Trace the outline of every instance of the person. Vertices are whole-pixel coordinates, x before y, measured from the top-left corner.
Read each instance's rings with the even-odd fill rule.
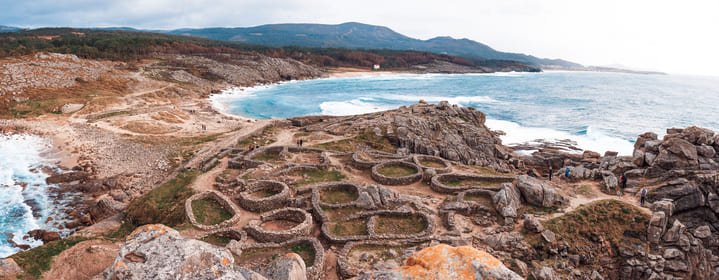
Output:
[[[569,179],[571,174],[571,171],[569,167],[566,167],[564,175],[566,179]]]
[[[553,176],[553,168],[550,164],[548,174],[549,181],[551,181]]]
[[[299,140],[300,147],[302,147],[304,142],[304,140],[302,139]]]
[[[640,191],[640,206],[642,206],[643,208],[646,198],[648,192],[646,188],[642,188]]]
[[[626,175],[627,174],[622,174],[621,177],[622,190],[626,189],[627,185],[628,179]]]

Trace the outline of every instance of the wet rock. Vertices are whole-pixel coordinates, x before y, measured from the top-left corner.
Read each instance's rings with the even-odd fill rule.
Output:
[[[48,231],[40,229],[38,230],[33,230],[28,232],[28,236],[29,236],[35,239],[40,240],[46,243],[53,241],[60,240],[61,238],[60,234],[58,232]]]
[[[85,180],[90,176],[90,174],[83,171],[78,171],[76,172],[68,172],[61,174],[50,176],[46,179],[46,183],[51,184],[67,183],[70,182]]]

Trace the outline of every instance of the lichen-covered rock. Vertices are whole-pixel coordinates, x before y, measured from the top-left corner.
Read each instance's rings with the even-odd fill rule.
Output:
[[[407,259],[405,266],[390,270],[381,270],[362,273],[357,279],[410,279],[414,280],[425,279],[495,279],[518,280],[523,278],[505,266],[502,262],[486,252],[475,249],[469,246],[452,247],[452,246],[442,244],[430,247],[417,252]]]
[[[163,225],[156,224],[141,226],[128,236],[126,242],[120,249],[119,254],[112,265],[104,273],[106,279],[239,279],[246,279],[245,275],[235,268],[233,255],[229,250],[200,241],[181,237],[177,231]]]
[[[273,261],[265,271],[263,274],[269,279],[276,280],[307,280],[306,271],[306,267],[304,262],[300,256],[294,253],[289,253]]]
[[[522,207],[521,201],[521,197],[520,193],[515,186],[510,183],[504,183],[501,188],[493,197],[493,202],[495,207],[499,214],[506,218],[516,218],[518,214],[518,210]]]

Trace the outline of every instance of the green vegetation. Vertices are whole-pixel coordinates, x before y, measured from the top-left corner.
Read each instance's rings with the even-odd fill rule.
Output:
[[[294,174],[302,177],[303,178],[295,182],[295,186],[302,186],[314,184],[324,182],[334,182],[341,181],[347,177],[339,171],[335,170],[322,170],[318,169],[316,170],[304,170],[300,172]]]
[[[54,257],[73,246],[88,239],[80,238],[69,238],[56,241],[50,242],[39,247],[13,255],[12,257],[17,263],[30,277],[39,279],[43,272],[48,271],[51,267],[53,257]]]
[[[304,261],[306,266],[309,267],[313,265],[314,263],[315,256],[316,252],[314,250],[313,246],[309,243],[303,243],[292,246],[290,249],[293,252],[299,255]]]
[[[408,167],[403,165],[390,165],[388,166],[384,166],[378,169],[377,171],[381,174],[390,177],[403,177],[412,175],[417,174],[418,171],[413,168]]]
[[[214,245],[223,247],[228,244],[233,239],[229,237],[216,234],[214,234],[205,237],[201,239],[200,240]]]
[[[258,161],[269,162],[276,162],[280,161],[280,154],[276,152],[264,152],[259,155],[255,156],[253,159]]]
[[[332,233],[338,236],[347,236],[364,235],[368,235],[367,228],[367,223],[365,219],[355,219],[348,221],[338,222],[331,225],[331,229]]]
[[[126,222],[135,227],[142,225],[160,223],[172,227],[177,226],[185,222],[184,203],[194,192],[188,187],[198,175],[196,171],[186,171],[180,173],[174,178],[159,186],[130,204],[127,209]]]
[[[359,194],[355,191],[349,191],[345,189],[328,189],[330,190],[325,190],[320,193],[320,201],[325,203],[332,204],[339,204],[353,202],[358,198]]]
[[[390,216],[387,215],[383,216],[377,216],[377,222],[375,228],[375,232],[379,234],[411,234],[418,233],[427,228],[427,224],[423,217],[418,215],[415,215],[407,217],[397,216]]]
[[[618,244],[631,238],[630,236],[646,236],[646,231],[649,217],[634,206],[615,200],[602,200],[581,206],[575,210],[564,215],[550,220],[544,223],[545,228],[553,231],[562,242],[566,242],[577,248],[588,248],[595,242],[591,240],[599,236],[612,244]]]
[[[220,203],[213,199],[202,199],[198,200],[192,201],[192,209],[196,219],[200,223],[206,225],[215,225],[232,218],[232,213],[223,207]]]

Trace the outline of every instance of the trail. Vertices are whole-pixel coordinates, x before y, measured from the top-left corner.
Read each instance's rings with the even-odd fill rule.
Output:
[[[582,181],[582,182],[569,185],[564,185],[565,187],[570,186],[581,186],[579,185],[589,186],[592,194],[588,196],[582,194],[578,194],[574,197],[569,197],[569,203],[568,207],[564,208],[562,212],[554,213],[546,217],[546,219],[551,219],[562,216],[567,213],[572,211],[583,205],[602,200],[614,200],[629,204],[634,206],[642,212],[648,215],[651,215],[651,210],[645,207],[640,206],[639,198],[637,194],[626,193],[620,197],[616,195],[607,194],[601,191],[601,187],[598,182],[586,181]]]

